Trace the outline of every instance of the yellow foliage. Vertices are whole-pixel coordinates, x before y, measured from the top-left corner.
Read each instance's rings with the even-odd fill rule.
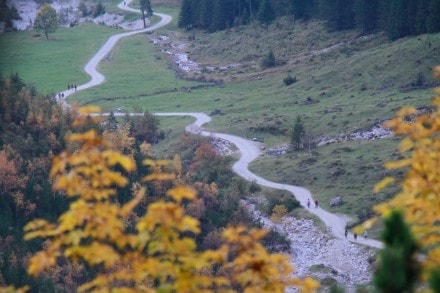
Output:
[[[381,215],[386,215],[393,209],[400,209],[404,211],[406,221],[411,225],[413,233],[415,234],[422,249],[426,254],[424,265],[425,272],[431,268],[440,266],[440,254],[439,250],[440,240],[440,123],[440,96],[432,98],[433,110],[418,115],[415,108],[409,107],[402,109],[386,126],[392,128],[395,134],[404,136],[400,149],[401,153],[407,157],[402,160],[386,164],[386,168],[391,169],[405,168],[407,172],[401,186],[401,191],[391,200],[375,207],[375,211]],[[386,178],[376,185],[375,191],[380,190],[393,180]],[[435,75],[440,78],[440,67],[436,67]],[[440,94],[440,87],[435,91]]]
[[[272,211],[271,220],[275,222],[277,222],[281,220],[287,213],[288,212],[286,207],[283,205],[275,205]]]
[[[70,135],[69,139],[79,142],[80,146],[74,153],[66,151],[54,159],[51,174],[54,178],[54,189],[65,193],[73,199],[68,210],[60,216],[55,225],[44,220],[34,220],[25,226],[26,239],[40,238],[48,239],[45,249],[32,256],[29,262],[29,274],[36,276],[56,265],[59,258],[64,257],[72,261],[85,263],[97,272],[96,277],[79,287],[79,291],[107,292],[111,291],[126,292],[236,292],[283,292],[287,286],[301,287],[304,291],[310,292],[319,286],[313,279],[299,280],[291,277],[293,270],[286,256],[268,253],[260,242],[267,232],[253,229],[249,231],[246,227],[229,227],[223,231],[224,244],[218,250],[198,251],[194,236],[200,232],[200,224],[198,220],[186,214],[182,203],[196,200],[196,193],[194,189],[180,185],[175,186],[166,193],[168,197],[148,205],[145,214],[136,218],[134,225],[127,225],[127,220],[144,197],[146,190],[140,186],[133,188],[134,194],[133,199],[124,204],[117,203],[115,186],[125,187],[129,183],[127,178],[114,170],[115,165],[131,173],[136,167],[132,158],[113,150],[107,141],[93,131]],[[145,160],[144,164],[148,165],[153,171],[153,175],[147,176],[144,180],[162,180],[175,178],[161,169],[171,163],[163,160],[157,161]],[[174,163],[179,164],[180,159],[175,159]],[[177,168],[178,176],[181,170]]]

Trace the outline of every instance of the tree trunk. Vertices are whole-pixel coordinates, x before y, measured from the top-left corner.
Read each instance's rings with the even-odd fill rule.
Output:
[[[145,13],[143,9],[141,9],[142,13],[143,22],[144,28],[148,27],[146,25],[145,17]]]

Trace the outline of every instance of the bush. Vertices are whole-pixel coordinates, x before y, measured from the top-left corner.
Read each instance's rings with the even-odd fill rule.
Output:
[[[296,83],[297,80],[296,77],[292,77],[289,73],[289,75],[283,79],[284,84],[287,86],[292,85],[290,84]]]
[[[83,0],[81,3],[80,1],[79,7],[78,7],[82,14],[82,17],[86,17],[90,15],[91,13],[91,12]]]
[[[94,17],[96,17],[100,15],[105,14],[105,8],[101,1],[99,1],[99,2],[95,9],[94,13]]]
[[[277,205],[282,205],[287,208],[287,212],[291,212],[294,209],[300,207],[300,202],[296,200],[296,199],[290,192],[284,191],[275,191],[268,194],[265,194],[268,200],[268,205],[267,210],[269,214],[271,214],[273,210],[273,208]]]
[[[270,50],[269,52],[262,61],[261,66],[264,68],[274,67],[276,64],[276,60],[273,52]]]

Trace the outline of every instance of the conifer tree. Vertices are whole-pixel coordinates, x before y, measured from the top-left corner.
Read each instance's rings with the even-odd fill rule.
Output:
[[[291,142],[295,150],[299,150],[301,148],[302,138],[304,137],[305,133],[305,131],[303,123],[301,120],[300,116],[297,116],[297,118],[293,128]]]
[[[272,6],[270,1],[268,0],[262,0],[262,1],[259,8],[257,17],[260,22],[261,23],[267,27],[275,18],[275,13]]]
[[[416,34],[422,34],[427,32],[427,17],[429,9],[429,4],[430,0],[419,0],[418,3],[416,17]]]
[[[382,237],[386,247],[380,252],[380,265],[374,277],[374,283],[379,292],[385,292],[389,293],[398,292],[413,292],[420,271],[418,263],[415,257],[417,250],[416,242],[407,224],[405,224],[402,214],[396,211],[392,211],[390,215],[385,218],[385,225]]]
[[[192,16],[191,18],[192,13],[191,8],[192,4],[190,3],[193,1],[189,0],[184,0],[181,2],[181,6],[179,14],[178,26],[181,28],[185,28],[188,29],[192,24]]]
[[[354,0],[354,9],[356,26],[361,30],[361,33],[369,33],[373,32],[376,28],[377,22],[378,4],[378,0]]]
[[[427,22],[427,27],[428,33],[435,33],[440,32],[440,0],[431,0],[429,4]]]

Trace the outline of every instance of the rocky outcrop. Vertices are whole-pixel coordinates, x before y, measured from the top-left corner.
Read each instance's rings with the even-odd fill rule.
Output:
[[[279,223],[275,223],[254,208],[255,206],[245,201],[241,201],[241,205],[248,211],[255,220],[262,224],[264,228],[272,229],[288,237],[291,243],[291,261],[296,270],[295,275],[301,278],[310,276],[318,280],[328,282],[332,280],[347,289],[347,291],[354,291],[358,285],[367,284],[372,281],[372,272],[370,263],[375,253],[375,249],[369,248],[350,242],[352,236],[345,240],[333,238],[325,233],[315,226],[313,221],[308,219],[296,219],[292,217],[285,217]]]
[[[330,201],[329,205],[330,207],[339,206],[343,204],[343,202],[342,198],[338,196],[339,197],[332,198]]]

